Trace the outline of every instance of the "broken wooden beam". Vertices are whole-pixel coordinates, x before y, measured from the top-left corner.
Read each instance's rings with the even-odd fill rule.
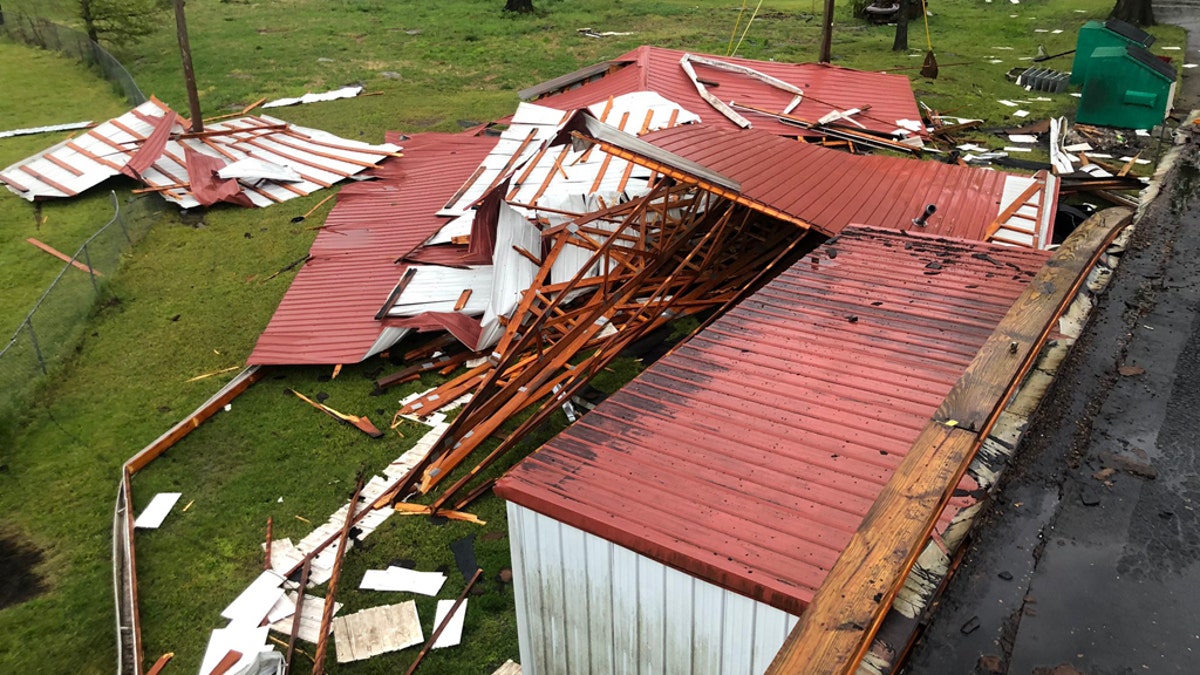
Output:
[[[921,433],[846,546],[766,672],[770,673],[850,674],[856,671],[883,619],[971,461],[993,424],[1033,363],[1057,319],[1073,299],[1101,254],[1132,218],[1133,210],[1117,208],[1099,212],[1076,229],[1035,276],[975,357]]]
[[[337,420],[355,427],[374,438],[379,438],[384,435],[366,416],[358,416],[342,413],[322,403],[313,400],[290,388],[285,391],[294,395],[311,406]]]

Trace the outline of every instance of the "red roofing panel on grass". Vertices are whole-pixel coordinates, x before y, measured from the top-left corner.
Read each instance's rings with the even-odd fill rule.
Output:
[[[929,418],[1047,256],[1046,252],[852,227],[799,262],[653,366],[509,472],[496,486],[497,495],[716,584],[795,614],[801,613]],[[960,487],[975,487],[969,476]]]
[[[384,180],[349,185],[338,194],[338,203],[330,213],[311,250],[312,257],[298,273],[247,361],[253,365],[354,363],[363,360],[385,326],[374,318],[404,271],[395,261],[413,250],[449,220],[434,215],[462,182],[467,179],[495,144],[497,138],[431,133],[403,139],[404,157],[390,160],[375,172]]]
[[[870,110],[853,118],[871,130],[890,133],[898,128],[897,120],[921,120],[910,82],[905,76],[855,70],[826,64],[771,62],[696,53],[696,55],[753,69],[803,89],[806,93],[800,105],[790,115],[814,122],[829,112],[871,106]],[[681,68],[680,59],[688,52],[651,46],[642,46],[613,60],[613,64],[628,63],[614,72],[566,91],[536,99],[537,104],[565,110],[583,108],[611,97],[638,91],[653,91],[701,116],[705,123],[727,128],[739,128],[701,98],[694,85]],[[732,102],[783,113],[793,95],[753,78],[694,63],[697,76],[710,84],[708,90],[727,104]],[[776,118],[738,109],[756,128],[773,134],[793,137],[806,134],[801,128],[779,122]]]
[[[917,229],[911,221],[920,215],[927,204],[937,204],[938,210],[921,232],[977,240],[984,239],[987,229],[1000,213],[1006,177],[1005,172],[903,158],[874,155],[858,156],[780,137],[758,130],[729,129],[706,124],[681,126],[647,134],[641,139],[738,181],[745,197],[810,222],[826,234],[835,234],[853,223],[900,229]]]

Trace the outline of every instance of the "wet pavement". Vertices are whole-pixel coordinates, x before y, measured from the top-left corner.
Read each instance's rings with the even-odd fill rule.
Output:
[[[905,669],[909,673],[1200,673],[1200,459],[1200,179],[1194,147],[1140,224],[1090,324],[1073,349],[1030,428],[995,503],[979,529]]]

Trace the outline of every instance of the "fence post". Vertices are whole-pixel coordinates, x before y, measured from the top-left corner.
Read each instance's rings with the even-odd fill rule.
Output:
[[[120,201],[114,191],[110,191],[112,201],[114,210],[114,218],[118,223],[127,241],[127,243],[132,244],[132,239],[128,231],[120,204]]]
[[[32,316],[28,316],[25,321],[26,326],[43,374],[48,374],[48,370],[41,350],[36,337],[31,321]]]
[[[84,244],[82,247],[90,278],[96,295],[99,296],[99,290],[94,268],[92,266],[88,245]]]

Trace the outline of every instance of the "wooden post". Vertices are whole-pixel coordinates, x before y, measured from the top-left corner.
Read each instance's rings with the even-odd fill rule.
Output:
[[[819,58],[819,63],[829,63],[831,59],[831,50],[833,19],[835,7],[835,0],[825,0],[824,12],[822,30],[822,39]]]
[[[188,96],[191,119],[190,132],[195,133],[203,132],[203,123],[193,67],[184,9],[184,0],[174,0],[174,8],[176,20],[178,42],[180,50],[183,73]]]
[[[334,564],[325,599],[324,609],[319,631],[319,639],[314,659],[313,675],[322,675],[328,639],[328,631],[334,609],[336,593],[345,552],[347,546],[349,532],[355,521],[355,514],[358,509],[358,503],[364,483],[361,474],[358,479],[338,541]],[[303,586],[298,592],[304,593]],[[369,504],[363,510],[369,510]]]

